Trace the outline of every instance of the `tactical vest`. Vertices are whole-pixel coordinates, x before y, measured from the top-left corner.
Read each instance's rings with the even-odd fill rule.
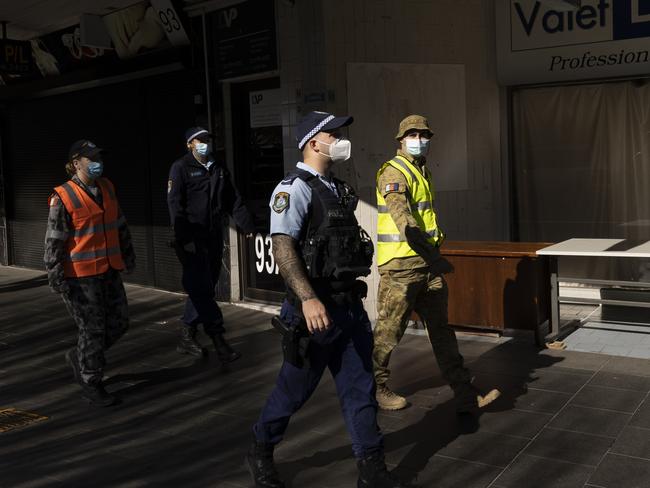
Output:
[[[287,176],[290,181],[298,177],[311,187],[311,201],[308,219],[308,224],[301,235],[299,244],[307,269],[307,274],[317,290],[343,291],[352,286],[357,277],[369,275],[374,248],[368,235],[359,225],[354,213],[358,202],[358,198],[351,187],[344,182],[335,178],[333,179],[340,196],[335,195],[318,177],[304,170],[296,169]]]
[[[378,173],[378,177],[387,166],[391,166],[400,171],[405,177],[407,181],[407,194],[412,214],[421,230],[427,234],[429,243],[438,247],[444,239],[444,235],[438,226],[435,212],[433,208],[434,193],[429,173],[425,167],[423,173],[404,157],[397,156],[391,160],[384,163]],[[387,208],[386,203],[379,188],[376,188],[378,215],[377,231],[378,235],[377,244],[377,261],[379,267],[394,258],[409,257],[419,255],[410,246],[403,235],[401,235]]]
[[[108,179],[98,178],[96,182],[102,193],[103,203],[102,207],[74,182],[70,181],[54,189],[71,217],[73,227],[66,243],[66,259],[64,263],[64,276],[69,277],[85,277],[98,275],[107,272],[110,268],[121,270],[125,268],[119,242],[118,225],[118,205],[112,184]]]

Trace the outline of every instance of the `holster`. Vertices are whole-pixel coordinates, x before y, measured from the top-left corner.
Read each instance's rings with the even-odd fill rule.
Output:
[[[282,337],[282,347],[284,360],[296,367],[304,369],[309,368],[308,352],[310,339],[309,334],[306,328],[303,324],[304,321],[297,325],[292,325],[285,323],[279,316],[274,316],[271,321],[273,327],[281,333]]]

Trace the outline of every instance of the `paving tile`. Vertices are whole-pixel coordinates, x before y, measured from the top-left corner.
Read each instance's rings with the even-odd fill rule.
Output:
[[[574,405],[613,410],[628,413],[634,413],[647,395],[643,391],[627,390],[594,386],[586,386],[572,399],[571,404]]]
[[[623,430],[610,450],[612,453],[642,458],[650,460],[650,429],[645,429],[631,426],[627,426]]]
[[[575,464],[557,460],[521,454],[497,479],[494,486],[506,488],[573,488],[582,487],[594,471],[593,467]]]
[[[617,358],[612,358],[603,366],[602,371],[607,372],[622,373],[630,375],[643,376],[650,377],[650,362],[645,360],[623,357],[615,357]]]
[[[533,388],[572,394],[576,392],[587,383],[589,378],[585,375],[572,374],[549,369],[547,370],[541,370],[537,371],[532,375],[532,379],[528,382],[528,386]]]
[[[51,417],[45,422],[0,435],[0,487],[133,488],[160,486],[249,488],[251,482],[241,460],[250,442],[251,425],[274,384],[281,360],[276,334],[268,328],[269,315],[224,304],[225,321],[236,325],[229,336],[245,356],[229,368],[221,368],[212,354],[201,362],[174,352],[184,297],[127,285],[133,328],[108,354],[107,389],[120,395],[123,403],[112,409],[91,409],[82,400],[61,356],[75,342],[73,325],[60,300],[44,287],[3,293],[11,307],[4,307],[0,351],[0,396],[4,402]],[[440,375],[426,336],[408,335],[395,353],[395,388],[405,390],[413,406],[398,412],[381,412],[378,419],[385,435],[386,458],[390,468],[427,487],[508,488],[513,478],[504,477],[491,484],[494,479],[567,402],[601,367],[605,373],[596,378],[606,387],[626,384],[636,393],[643,392],[650,362],[580,352],[539,350],[521,341],[464,337],[458,340],[479,388],[499,387],[505,394],[470,423],[455,414],[451,390]],[[356,468],[333,382],[327,374],[313,397],[291,421],[285,441],[275,450],[278,466],[289,488],[339,488],[356,484]],[[650,423],[644,403],[618,438],[611,452],[644,454],[647,449],[642,427]],[[561,473],[559,486],[569,486],[567,479],[582,481],[583,465],[565,463],[570,469]],[[565,455],[579,461],[592,463],[593,443]],[[546,442],[546,456],[561,456],[563,443]],[[559,461],[547,458],[538,468],[542,478]],[[28,318],[19,310],[38,301],[40,311]],[[570,433],[574,445],[583,446],[584,435]],[[524,455],[509,468],[540,457]],[[530,470],[517,488],[530,486]],[[533,447],[543,449],[544,437]],[[611,418],[600,422],[612,426]]]
[[[588,384],[594,386],[599,386],[624,389],[646,392],[650,391],[650,377],[633,375],[615,372],[605,371],[600,371],[590,380]]]
[[[466,488],[487,488],[490,484],[501,472],[501,468],[459,460],[446,458],[441,456],[433,456],[429,461],[424,469],[418,472],[412,472],[405,469],[397,468],[396,472],[402,480],[414,483],[422,487],[451,488],[461,487]]]
[[[650,477],[650,461],[646,460],[613,454],[607,454],[595,472],[589,480],[589,483],[595,485],[606,488],[647,488]]]
[[[492,412],[492,411],[485,412],[480,416],[479,421],[481,431],[527,438],[532,439],[551,419],[553,415],[539,412],[531,412],[512,409],[514,410]]]
[[[619,434],[633,415],[618,412],[568,405],[547,427],[615,438]]]
[[[586,434],[553,429],[546,429],[543,430],[522,453],[526,454],[579,464],[592,466],[596,467],[609,448],[613,443],[615,439]]]
[[[456,459],[479,462],[493,466],[502,467],[507,466],[528,442],[528,439],[478,431],[472,434],[460,436],[438,451],[440,455]]]
[[[561,410],[571,398],[571,394],[539,390],[531,388],[525,393],[519,396],[515,399],[514,404],[515,408],[522,410],[545,413],[554,414]]]
[[[648,429],[650,429],[650,395],[639,408],[630,421],[630,425],[633,426]]]

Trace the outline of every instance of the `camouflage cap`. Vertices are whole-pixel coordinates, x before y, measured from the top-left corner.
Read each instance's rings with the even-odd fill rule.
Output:
[[[427,120],[425,117],[418,115],[409,115],[400,122],[398,132],[395,139],[399,140],[402,139],[405,135],[407,131],[414,129],[419,130],[424,130],[428,131],[433,136],[433,132],[430,128]]]

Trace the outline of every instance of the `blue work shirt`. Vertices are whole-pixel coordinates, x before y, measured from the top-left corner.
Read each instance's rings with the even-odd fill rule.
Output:
[[[269,204],[271,209],[270,230],[271,235],[278,234],[285,234],[299,241],[305,221],[308,214],[312,191],[309,185],[298,177],[289,177],[281,181],[273,191]],[[321,175],[314,168],[302,162],[298,162],[296,168],[304,170],[318,177],[323,184],[338,196],[336,186],[331,177]]]

